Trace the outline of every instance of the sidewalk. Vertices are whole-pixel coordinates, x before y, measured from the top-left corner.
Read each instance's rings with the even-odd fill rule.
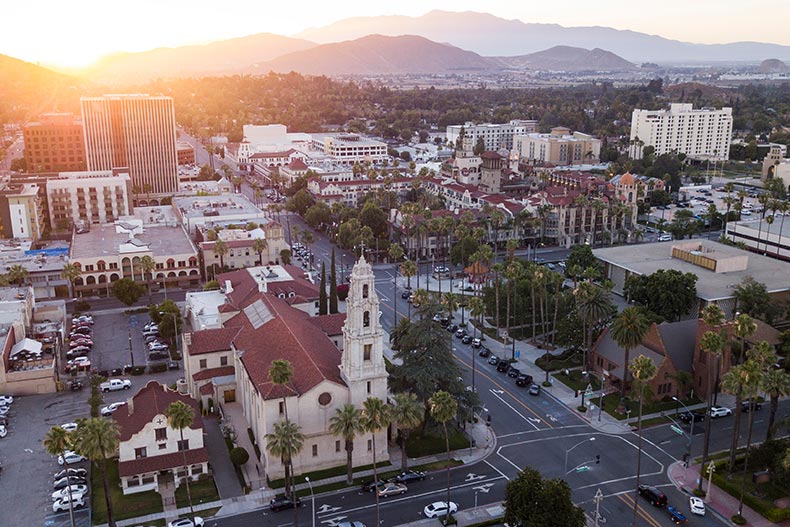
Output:
[[[707,511],[714,514],[727,524],[731,524],[730,518],[737,513],[739,500],[712,484],[708,486],[707,479],[703,483],[703,490],[710,490],[708,496],[704,499]],[[667,472],[670,480],[678,489],[689,495],[696,487],[697,481],[700,476],[700,464],[691,464],[688,468],[684,468],[682,462],[674,462],[669,468]],[[783,527],[790,527],[790,520],[777,524],[773,523],[745,505],[742,510],[742,515],[747,521],[746,525],[753,527],[769,527],[779,525]]]

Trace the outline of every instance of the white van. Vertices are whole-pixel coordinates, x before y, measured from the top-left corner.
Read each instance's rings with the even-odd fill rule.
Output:
[[[658,238],[658,242],[672,241],[673,238],[671,234],[661,234]]]

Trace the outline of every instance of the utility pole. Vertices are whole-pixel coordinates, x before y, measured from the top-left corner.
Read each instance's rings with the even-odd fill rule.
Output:
[[[594,496],[593,500],[596,506],[595,512],[594,525],[595,527],[599,527],[599,520],[601,517],[599,513],[600,504],[603,499],[603,494],[599,487]]]

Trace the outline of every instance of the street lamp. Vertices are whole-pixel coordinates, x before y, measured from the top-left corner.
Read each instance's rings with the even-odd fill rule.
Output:
[[[570,452],[576,448],[584,443],[589,441],[590,442],[595,441],[595,437],[591,437],[581,441],[573,446],[565,452],[564,473],[567,473],[567,466],[568,456]]]
[[[596,506],[595,516],[594,523],[595,527],[599,527],[599,521],[602,519],[599,512],[600,504],[604,497],[602,491],[598,488],[594,496],[593,500]]]
[[[305,481],[307,482],[310,489],[311,494],[312,508],[312,527],[315,527],[316,522],[315,509],[315,497],[313,492],[313,488],[310,480],[308,476],[305,476]]]
[[[676,402],[682,405],[688,414],[691,422],[690,431],[687,443],[687,454],[685,463],[685,466],[688,466],[688,460],[690,459],[691,449],[691,444],[694,432],[695,416],[687,406],[675,396],[672,396],[672,399]]]
[[[179,344],[179,340],[178,323],[175,312],[168,312],[158,311],[159,315],[171,315],[173,318],[174,328],[174,337],[176,345],[176,352],[180,357]]]
[[[130,364],[132,369],[134,369],[134,359],[133,355],[132,344],[131,330],[129,327],[128,332],[128,341],[130,357]]]
[[[601,391],[599,399],[599,408],[598,421],[601,421],[603,401],[604,391],[606,376],[604,373],[599,378],[597,373],[589,371],[582,371],[582,375],[592,375],[598,379],[600,383],[600,389]]]

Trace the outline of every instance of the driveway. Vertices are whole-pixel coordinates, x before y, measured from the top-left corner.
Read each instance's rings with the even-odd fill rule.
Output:
[[[230,459],[228,451],[217,419],[212,417],[203,418],[206,432],[205,441],[216,486],[221,499],[224,499],[242,496],[243,492],[236,474],[235,469]]]

